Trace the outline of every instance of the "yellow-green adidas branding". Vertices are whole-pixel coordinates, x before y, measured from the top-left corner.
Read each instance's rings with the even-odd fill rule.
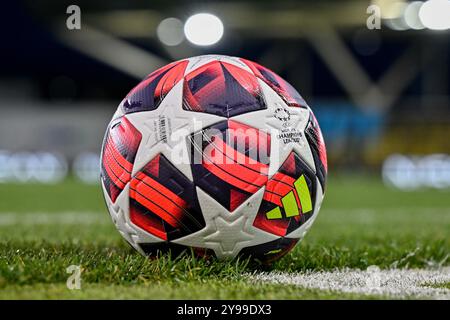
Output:
[[[302,209],[302,213],[306,213],[312,211],[312,205],[311,196],[304,175],[301,175],[294,183],[295,191],[300,201]],[[288,218],[300,215],[300,210],[298,206],[294,192],[294,190],[292,190],[284,196],[281,200],[285,213],[286,217]],[[266,215],[267,219],[279,219],[283,218],[282,213],[280,206],[277,207],[267,212]]]

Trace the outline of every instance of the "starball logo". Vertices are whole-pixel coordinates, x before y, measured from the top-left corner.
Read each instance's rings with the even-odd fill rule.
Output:
[[[287,124],[290,119],[291,116],[289,111],[287,108],[283,107],[279,107],[275,110],[274,115],[274,117],[279,120],[283,122],[285,123],[283,124]]]

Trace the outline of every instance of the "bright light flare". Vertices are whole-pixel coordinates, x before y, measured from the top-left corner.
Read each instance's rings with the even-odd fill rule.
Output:
[[[188,18],[184,26],[184,32],[187,39],[192,43],[196,45],[203,46],[207,46],[212,45],[216,43],[222,38],[224,31],[224,27],[222,21],[216,16],[211,14],[205,13],[200,13],[192,16]]]
[[[450,1],[446,0],[429,0],[422,5],[419,11],[419,17],[422,24],[429,29],[436,30],[444,30],[450,28]]]
[[[174,46],[178,45],[182,42],[184,38],[183,31],[183,24],[180,20],[176,18],[171,17],[165,19],[161,21],[157,28],[157,35],[160,41],[164,44],[168,46]]]
[[[409,28],[416,30],[424,29],[425,27],[421,22],[419,18],[419,13],[421,6],[422,8],[423,2],[421,1],[413,1],[408,4],[404,12],[404,19]]]

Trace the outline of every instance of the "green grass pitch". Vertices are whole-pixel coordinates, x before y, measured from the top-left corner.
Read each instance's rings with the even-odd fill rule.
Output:
[[[246,261],[234,261],[222,262],[197,259],[189,255],[176,259],[164,256],[156,260],[146,259],[130,248],[116,230],[106,210],[99,186],[87,186],[70,180],[61,184],[49,186],[0,184],[0,299],[47,299],[97,298],[116,299],[124,298],[163,299],[251,299],[380,298],[380,296],[311,289],[290,285],[249,281],[248,273],[259,273],[262,268]],[[382,269],[397,268],[435,268],[450,265],[450,198],[447,191],[424,190],[404,192],[384,187],[378,177],[331,176],[322,209],[315,223],[303,241],[289,254],[272,266],[271,270],[286,272],[327,271],[339,269],[364,269],[375,264]],[[65,270],[70,265],[81,265],[82,290],[69,290],[66,286],[68,275]],[[439,287],[448,288],[449,283],[442,283]]]

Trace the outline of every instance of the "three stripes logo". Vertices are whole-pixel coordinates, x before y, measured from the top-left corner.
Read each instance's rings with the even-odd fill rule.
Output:
[[[312,211],[312,205],[311,196],[304,175],[301,175],[294,183],[295,191],[300,201],[301,209],[302,213],[306,213]],[[300,214],[300,210],[293,190],[292,190],[284,196],[281,200],[285,213],[285,217],[289,218],[301,215]],[[273,209],[267,212],[266,215],[267,219],[271,220],[276,219],[282,219],[283,217],[282,212],[280,206],[278,206]]]

